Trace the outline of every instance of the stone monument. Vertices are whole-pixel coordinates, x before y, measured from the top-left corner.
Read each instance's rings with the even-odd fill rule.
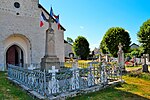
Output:
[[[148,69],[148,65],[146,63],[146,54],[143,54],[144,62],[142,66],[142,72],[149,72]]]
[[[60,68],[60,64],[59,59],[56,55],[55,52],[55,37],[54,30],[53,30],[51,25],[52,21],[53,20],[51,16],[49,16],[48,23],[49,23],[49,27],[46,31],[46,36],[45,51],[45,55],[41,60],[41,69],[43,72],[44,68],[47,72],[50,68],[51,69],[52,66],[55,66],[58,70]]]
[[[119,48],[118,55],[118,63],[122,70],[123,71],[125,71],[124,60],[124,53],[122,49],[124,47],[120,44],[122,43],[119,43],[118,48]]]

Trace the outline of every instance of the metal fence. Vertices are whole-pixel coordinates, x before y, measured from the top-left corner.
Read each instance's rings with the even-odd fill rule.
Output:
[[[24,69],[21,67],[16,66],[12,65],[8,65],[8,77],[27,87],[32,90],[37,92],[42,95],[47,97],[52,96],[61,95],[59,94],[66,93],[75,91],[79,91],[88,88],[100,85],[105,85],[109,83],[110,82],[115,81],[121,78],[121,72],[120,67],[113,65],[115,66],[111,66],[104,63],[101,64],[97,63],[90,63],[83,65],[87,67],[80,67],[81,65],[77,63],[72,63],[70,68],[68,67],[64,67],[58,70],[59,69],[55,69],[55,66],[52,66],[52,69],[46,72],[46,71],[43,72],[39,70],[34,70]],[[66,64],[62,64],[63,67]]]

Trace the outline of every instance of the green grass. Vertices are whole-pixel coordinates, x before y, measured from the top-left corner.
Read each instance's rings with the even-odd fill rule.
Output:
[[[20,87],[15,85],[6,78],[7,77],[6,72],[0,72],[0,100],[35,100],[30,96],[24,91],[20,89],[22,88],[18,88]]]
[[[86,94],[81,95],[76,97],[70,98],[67,99],[70,100],[150,100],[150,80],[144,80],[140,78],[131,77],[127,76],[123,76],[123,80],[124,79],[126,83],[122,84],[119,84],[115,86],[112,86],[97,92]]]

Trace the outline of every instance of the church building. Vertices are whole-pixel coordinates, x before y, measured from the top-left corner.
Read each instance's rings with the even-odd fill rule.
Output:
[[[43,58],[45,54],[45,49],[46,31],[50,25],[46,22],[44,22],[44,26],[40,27],[41,12],[45,13],[44,14],[47,18],[49,17],[49,13],[39,4],[39,0],[0,0],[0,71],[7,70],[7,64],[11,64],[16,65],[22,67],[26,64],[40,64],[42,56]],[[55,51],[56,55],[59,59],[60,62],[64,62],[65,55],[64,52],[64,32],[65,30],[61,25],[59,30],[55,19],[53,19],[54,21],[50,24],[52,24],[52,28],[54,31],[55,47]]]

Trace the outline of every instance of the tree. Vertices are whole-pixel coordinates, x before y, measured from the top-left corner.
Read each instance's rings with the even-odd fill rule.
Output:
[[[106,50],[108,51],[106,52],[110,52],[111,55],[115,57],[117,57],[118,47],[118,46],[120,42],[123,46],[123,50],[125,53],[128,52],[128,51],[130,47],[131,46],[129,46],[131,42],[130,40],[131,40],[128,32],[122,28],[118,27],[113,27],[109,29],[108,30],[104,36],[100,44],[100,48],[102,49],[102,48]]]
[[[141,25],[140,30],[137,35],[138,36],[138,40],[141,44],[141,45],[144,49],[144,53],[146,53],[150,54],[150,19],[148,20],[142,24],[142,27]]]
[[[76,55],[80,57],[80,58],[84,60],[87,59],[88,55],[89,56],[90,51],[89,44],[86,38],[82,36],[78,36],[75,40],[75,42],[73,44],[73,48]]]

